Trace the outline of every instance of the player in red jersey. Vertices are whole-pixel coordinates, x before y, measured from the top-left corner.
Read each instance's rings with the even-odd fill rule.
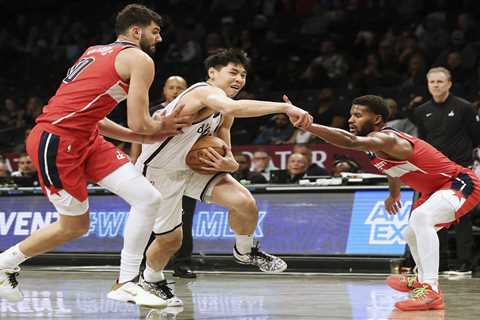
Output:
[[[161,16],[142,5],[127,5],[116,17],[117,41],[111,44],[89,47],[68,71],[56,93],[50,100],[40,116],[27,141],[27,150],[37,169],[42,189],[60,214],[57,221],[40,229],[24,240],[0,254],[0,296],[13,302],[23,299],[16,278],[21,263],[27,259],[45,252],[84,235],[89,229],[87,181],[93,181],[115,193],[127,201],[143,219],[133,227],[127,223],[125,231],[135,243],[125,241],[122,255],[142,255],[143,249],[136,246],[137,241],[147,241],[153,227],[157,209],[162,201],[161,194],[137,171],[123,152],[103,139],[102,135],[128,142],[153,143],[167,136],[176,134],[178,130],[191,124],[189,116],[180,116],[178,112],[171,116],[161,116],[153,120],[148,113],[148,92],[154,76],[154,64],[151,56],[155,51],[155,47],[160,41]],[[136,304],[165,305],[164,301],[144,290],[135,283],[129,283],[125,288],[134,294]],[[128,129],[105,118],[119,102],[127,99]]]
[[[388,110],[384,100],[380,96],[368,95],[354,99],[350,111],[349,126],[350,132],[335,128],[313,124],[306,130],[332,144],[345,148],[368,152],[370,160],[377,169],[388,176],[390,195],[385,201],[385,208],[391,214],[396,214],[400,206],[400,187],[403,182],[422,194],[412,210],[405,236],[418,269],[418,277],[409,279],[402,276],[390,276],[387,280],[388,285],[397,290],[411,293],[410,298],[396,303],[396,307],[401,310],[444,309],[443,295],[438,288],[439,243],[437,232],[440,228],[448,226],[467,213],[480,202],[480,181],[473,171],[456,164],[423,140],[384,126],[388,116]]]

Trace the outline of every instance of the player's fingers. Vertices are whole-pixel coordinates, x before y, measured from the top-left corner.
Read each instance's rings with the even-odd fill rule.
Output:
[[[283,98],[284,102],[291,104],[292,104],[292,103],[286,94],[284,94],[282,98]]]
[[[200,167],[201,170],[212,172],[217,172],[219,171],[215,168],[209,167]]]

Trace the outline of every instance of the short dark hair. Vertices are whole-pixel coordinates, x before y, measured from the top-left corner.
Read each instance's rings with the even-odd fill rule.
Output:
[[[204,63],[205,68],[207,72],[212,67],[218,70],[228,65],[229,63],[241,65],[248,71],[250,65],[250,61],[245,52],[240,49],[231,48],[225,49],[219,51],[214,54],[207,57]]]
[[[116,35],[124,34],[130,27],[136,25],[142,28],[148,26],[152,22],[156,23],[158,26],[163,27],[163,20],[161,16],[152,10],[143,5],[137,4],[129,4],[122,9],[116,16],[115,29]]]
[[[373,113],[379,115],[381,115],[383,119],[383,123],[387,121],[389,117],[389,111],[387,105],[385,101],[382,97],[374,95],[366,95],[355,98],[352,102],[352,104],[364,106],[368,107],[369,110]]]

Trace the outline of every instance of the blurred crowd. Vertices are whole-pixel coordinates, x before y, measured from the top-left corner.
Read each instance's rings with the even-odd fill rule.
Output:
[[[310,111],[314,116],[315,122],[345,129],[351,98],[363,94],[372,93],[388,97],[392,122],[406,127],[408,132],[416,133],[407,117],[409,111],[429,99],[425,78],[427,69],[438,64],[447,67],[451,72],[454,86],[451,92],[479,105],[480,37],[476,31],[479,11],[475,1],[418,0],[401,2],[364,0],[267,0],[207,1],[163,0],[165,1],[142,1],[164,15],[166,23],[155,59],[157,71],[155,83],[151,91],[151,101],[155,104],[162,100],[161,87],[166,77],[175,74],[184,77],[189,84],[204,80],[203,61],[208,54],[225,47],[240,47],[248,53],[252,63],[246,87],[237,98],[250,98],[280,100],[285,92],[295,104]],[[52,0],[45,0],[37,3],[24,2],[12,3],[2,10],[5,22],[0,29],[0,54],[8,59],[0,74],[0,153],[24,153],[24,140],[42,107],[54,93],[66,70],[89,45],[112,42],[115,38],[113,31],[114,14],[128,1],[95,2],[95,11],[87,10],[89,1],[59,3]],[[312,136],[293,128],[284,114],[276,116],[237,120],[232,129],[233,144],[278,144],[321,143]],[[125,107],[120,105],[111,116],[116,121],[125,123]]]

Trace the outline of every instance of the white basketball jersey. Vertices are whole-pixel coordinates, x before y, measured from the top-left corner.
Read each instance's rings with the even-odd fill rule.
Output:
[[[165,169],[174,171],[179,170],[184,170],[188,169],[185,159],[187,154],[198,139],[203,136],[211,134],[218,128],[221,123],[222,117],[220,113],[214,113],[206,118],[194,123],[191,127],[184,128],[183,133],[176,136],[166,138],[158,143],[152,144],[143,144],[141,153],[137,161],[137,166],[141,164],[144,176],[148,168]],[[201,82],[193,85],[188,88],[166,106],[162,111],[170,114],[177,106],[179,100],[187,93],[198,87],[210,85],[205,82]]]

